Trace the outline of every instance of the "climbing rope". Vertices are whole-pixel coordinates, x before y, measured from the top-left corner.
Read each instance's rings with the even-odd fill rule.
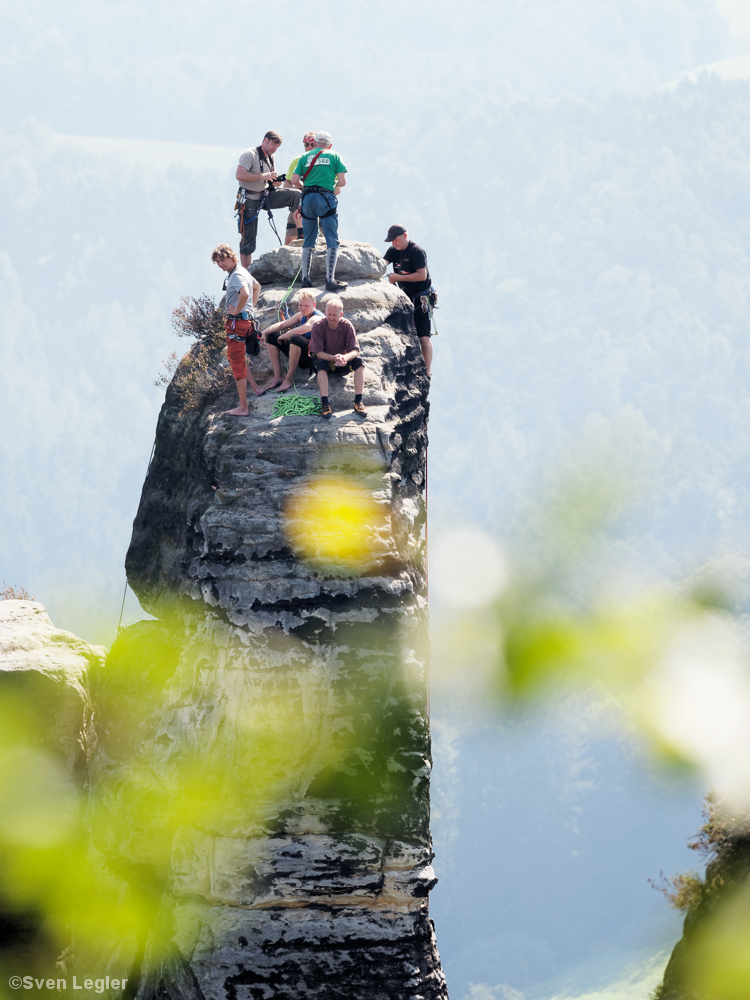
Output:
[[[286,395],[280,395],[275,402],[272,413],[273,418],[289,415],[320,415],[322,411],[320,398],[316,396],[302,395],[294,385],[294,394]]]
[[[433,308],[428,297],[428,306],[430,318],[434,333],[435,337],[439,332],[435,322]]]
[[[122,624],[122,619],[124,610],[124,606],[127,590],[128,585],[126,580],[123,596],[120,614],[117,630],[117,636],[123,631]]]
[[[302,266],[301,263],[296,273],[277,307],[275,307],[278,321],[281,321],[281,314],[284,310],[286,320],[289,318],[288,300],[291,294],[298,277],[300,275]]]
[[[428,292],[420,296],[420,306],[425,300],[427,305],[431,323],[434,332],[433,335],[438,335],[439,331],[437,329],[434,317],[434,313],[430,294],[431,290],[428,290]]]

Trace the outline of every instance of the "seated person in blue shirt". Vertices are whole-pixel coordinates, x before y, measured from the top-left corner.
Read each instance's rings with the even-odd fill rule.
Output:
[[[283,392],[292,387],[296,368],[310,369],[314,366],[309,354],[310,334],[313,323],[322,317],[323,313],[317,309],[314,294],[303,289],[298,300],[298,311],[288,319],[272,324],[262,333],[274,373],[272,378],[263,391],[274,389]],[[285,354],[288,360],[288,370],[285,378],[281,374],[280,352]]]

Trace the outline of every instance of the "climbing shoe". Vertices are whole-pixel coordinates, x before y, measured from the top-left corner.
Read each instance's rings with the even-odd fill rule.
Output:
[[[331,405],[325,402],[322,406],[321,413],[322,417],[326,419],[331,418],[332,412]]]
[[[300,287],[305,288],[309,288],[314,287],[312,281],[308,278],[303,278],[300,284]]]
[[[358,415],[363,417],[367,415],[366,409],[361,401],[354,403],[354,410]]]
[[[344,290],[348,287],[346,283],[342,283],[334,281],[326,281],[325,288],[326,292],[339,292]]]

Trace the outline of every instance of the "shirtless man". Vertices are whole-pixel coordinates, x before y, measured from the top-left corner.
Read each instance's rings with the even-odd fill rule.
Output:
[[[314,366],[309,354],[309,340],[313,323],[323,317],[323,313],[316,308],[315,297],[310,291],[302,290],[298,300],[298,311],[288,319],[272,324],[262,333],[273,368],[273,377],[263,390],[278,389],[281,393],[293,387],[294,375],[297,368],[310,369]],[[285,378],[281,374],[280,352],[286,354],[288,361],[288,370]]]
[[[211,258],[228,276],[226,283],[226,314],[227,355],[237,387],[239,399],[239,406],[232,410],[224,411],[230,416],[246,416],[249,412],[247,400],[247,384],[248,378],[256,395],[261,396],[265,390],[260,388],[246,363],[246,336],[252,329],[252,321],[260,290],[260,285],[245,268],[239,265],[236,252],[228,244],[220,244],[212,253]]]

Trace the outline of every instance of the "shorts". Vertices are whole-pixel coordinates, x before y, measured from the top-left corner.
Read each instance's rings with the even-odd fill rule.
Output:
[[[276,347],[280,351],[288,358],[290,351],[290,345],[294,344],[300,348],[300,356],[298,362],[298,367],[304,369],[311,369],[313,366],[313,360],[309,354],[309,339],[301,335],[292,335],[292,337],[279,342],[279,332],[271,333],[266,335],[266,343]]]
[[[418,338],[427,337],[431,337],[431,333],[430,312],[426,312],[422,309],[421,296],[428,293],[429,289],[424,292],[419,292],[414,300],[414,321]]]
[[[256,200],[248,200],[245,205],[244,238],[241,238],[240,249],[240,255],[252,255],[256,250],[260,199]],[[285,207],[294,212],[299,205],[301,194],[300,190],[279,188],[268,192],[268,204],[272,210]]]
[[[229,340],[227,337],[227,354],[233,375],[236,381],[248,378],[248,372],[246,363],[245,342],[243,341]]]
[[[316,372],[321,371],[325,371],[330,375],[344,376],[350,372],[353,372],[363,367],[363,362],[361,357],[356,357],[345,365],[341,366],[335,366],[333,361],[326,360],[315,358],[313,362]]]

